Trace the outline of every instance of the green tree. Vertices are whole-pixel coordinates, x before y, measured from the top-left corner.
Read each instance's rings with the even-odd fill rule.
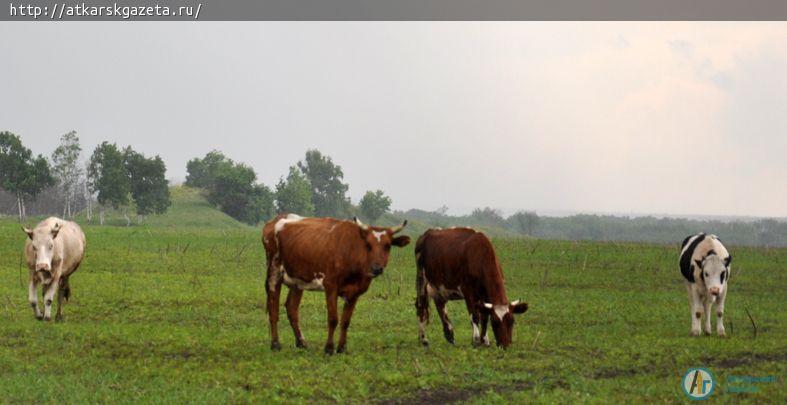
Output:
[[[248,224],[255,225],[264,219],[270,218],[274,215],[273,202],[273,194],[270,189],[256,182],[256,174],[253,169],[243,164],[236,164],[223,166],[215,175],[212,188],[208,191],[208,200],[232,217]]]
[[[59,185],[64,200],[63,217],[67,218],[73,216],[72,208],[79,191],[79,182],[83,174],[82,166],[78,163],[82,149],[80,145],[79,139],[75,131],[71,131],[60,137],[60,143],[51,156],[53,173]]]
[[[129,176],[124,163],[124,156],[114,143],[111,144],[105,141],[98,145],[91,156],[88,171],[91,182],[91,187],[98,192],[97,200],[101,206],[100,218],[100,222],[103,226],[104,218],[104,207],[110,206],[116,209],[127,206],[129,199],[129,195],[131,187]]]
[[[390,197],[386,196],[382,190],[378,190],[376,191],[367,191],[361,200],[360,199],[359,207],[364,218],[370,222],[374,222],[378,219],[385,213],[389,211],[392,202]]]
[[[233,161],[229,159],[221,152],[214,150],[205,155],[203,159],[195,158],[187,162],[187,175],[185,185],[199,188],[210,189],[213,187],[214,179],[221,169],[233,165]]]
[[[513,224],[514,228],[520,233],[525,235],[534,236],[535,231],[540,222],[538,215],[534,212],[526,211],[519,211],[514,214],[509,219]]]
[[[343,178],[343,173],[341,167],[333,163],[331,158],[323,155],[319,150],[307,150],[305,159],[297,164],[300,169],[306,176],[312,186],[312,199],[316,216],[326,216],[341,217],[346,216],[350,205],[345,195],[348,189],[348,185],[342,182]]]
[[[10,132],[0,132],[0,187],[16,196],[20,223],[26,217],[25,200],[36,198],[41,191],[47,187],[51,186],[54,182],[49,165],[45,158],[40,155],[35,158],[32,157],[32,152],[24,146],[18,136]]]
[[[489,207],[485,207],[483,208],[478,208],[474,209],[470,216],[482,225],[503,226],[505,222],[500,211]]]
[[[39,155],[35,158],[30,160],[27,167],[26,174],[22,187],[23,198],[22,199],[22,216],[26,217],[25,201],[30,200],[35,200],[43,190],[55,184],[55,179],[52,175],[49,163],[44,156]]]
[[[312,194],[311,185],[307,177],[299,171],[297,167],[291,165],[286,181],[282,177],[276,187],[276,203],[279,212],[293,213],[304,216],[310,216],[314,215],[314,206],[312,200]]]
[[[131,195],[134,201],[138,215],[159,214],[164,213],[171,204],[170,198],[169,185],[166,179],[166,165],[159,156],[148,158],[128,147],[124,151],[124,163],[129,176]]]

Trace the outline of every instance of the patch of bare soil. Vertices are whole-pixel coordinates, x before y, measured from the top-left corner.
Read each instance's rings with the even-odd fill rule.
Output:
[[[768,362],[777,361],[783,361],[787,360],[787,352],[783,352],[779,353],[764,353],[756,354],[748,353],[737,357],[718,359],[720,358],[704,357],[700,359],[703,362],[724,368],[732,368],[743,365],[764,361]]]

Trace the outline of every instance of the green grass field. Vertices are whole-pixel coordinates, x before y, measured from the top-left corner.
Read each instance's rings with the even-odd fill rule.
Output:
[[[712,400],[786,403],[784,376],[787,368],[786,249],[729,248],[735,258],[726,313],[728,338],[689,336],[690,319],[685,289],[676,264],[677,246],[494,239],[505,273],[509,298],[529,301],[532,309],[518,318],[511,349],[471,348],[471,326],[462,301],[451,302],[448,309],[456,327],[457,345],[446,344],[434,309],[428,330],[431,346],[425,349],[418,344],[415,308],[413,245],[395,251],[385,273],[359,301],[349,335],[348,354],[327,357],[322,351],[327,328],[323,293],[306,292],[301,309],[301,325],[310,347],[297,350],[282,307],[282,351],[270,352],[267,318],[263,311],[264,256],[257,229],[239,225],[216,228],[200,223],[177,227],[174,220],[152,219],[144,227],[84,226],[88,240],[87,260],[71,280],[73,299],[64,309],[64,323],[46,323],[35,320],[27,302],[27,270],[20,265],[24,236],[16,222],[0,219],[0,402],[201,402],[438,402],[609,402],[613,401],[688,402],[679,385],[686,369],[698,365],[712,370],[718,382]],[[728,376],[776,377],[776,382],[756,384],[757,393],[729,393]],[[756,324],[756,336],[747,309]]]

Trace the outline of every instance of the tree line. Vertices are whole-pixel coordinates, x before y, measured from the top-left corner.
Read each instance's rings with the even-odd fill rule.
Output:
[[[115,143],[103,142],[97,146],[87,161],[82,161],[82,149],[78,135],[74,130],[61,136],[59,144],[49,158],[42,155],[33,156],[32,151],[24,146],[19,136],[8,131],[0,132],[0,189],[6,195],[0,194],[0,204],[12,196],[20,222],[26,218],[29,202],[38,205],[36,214],[56,214],[66,218],[71,218],[83,211],[88,221],[92,221],[94,206],[97,202],[100,224],[104,223],[105,208],[112,208],[122,212],[129,225],[131,221],[128,213],[132,207],[138,217],[165,212],[171,204],[165,164],[159,156],[147,157],[128,146],[121,150]]]
[[[233,161],[221,152],[213,150],[201,158],[194,158],[187,163],[187,174],[185,185],[206,190],[207,201],[237,220],[254,225],[268,220],[278,213],[292,213],[304,216],[312,216],[346,218],[353,216],[359,216],[370,222],[374,222],[385,213],[390,211],[391,199],[381,190],[367,191],[356,207],[346,194],[350,186],[344,182],[344,174],[340,165],[336,164],[330,156],[325,155],[318,150],[307,150],[304,159],[289,167],[287,175],[281,177],[273,187],[269,187],[258,181],[257,176],[252,168],[242,163]]]

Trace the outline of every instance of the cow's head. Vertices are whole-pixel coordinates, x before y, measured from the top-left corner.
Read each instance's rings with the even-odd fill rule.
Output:
[[[514,323],[514,314],[520,314],[526,312],[528,308],[528,304],[517,300],[507,304],[500,304],[494,305],[490,303],[479,303],[479,310],[490,318],[492,328],[496,341],[497,345],[506,348],[512,343],[512,335]]]
[[[720,257],[715,251],[711,250],[702,260],[695,260],[695,264],[700,270],[700,277],[704,282],[710,294],[717,296],[723,293],[726,286],[726,282],[729,277],[729,268],[732,258],[730,255],[725,258]]]
[[[395,236],[395,234],[401,231],[407,224],[406,219],[401,225],[391,228],[375,227],[362,223],[357,217],[353,219],[358,226],[361,238],[364,242],[367,255],[367,262],[370,273],[373,278],[382,274],[388,262],[389,258],[390,250],[392,246],[403,247],[409,244],[410,238],[404,235],[400,236]]]
[[[30,240],[28,243],[34,256],[35,270],[38,277],[45,281],[51,278],[52,264],[54,253],[54,242],[61,228],[60,223],[56,223],[52,228],[48,230],[44,228],[37,228],[33,230],[23,227],[22,228]]]

